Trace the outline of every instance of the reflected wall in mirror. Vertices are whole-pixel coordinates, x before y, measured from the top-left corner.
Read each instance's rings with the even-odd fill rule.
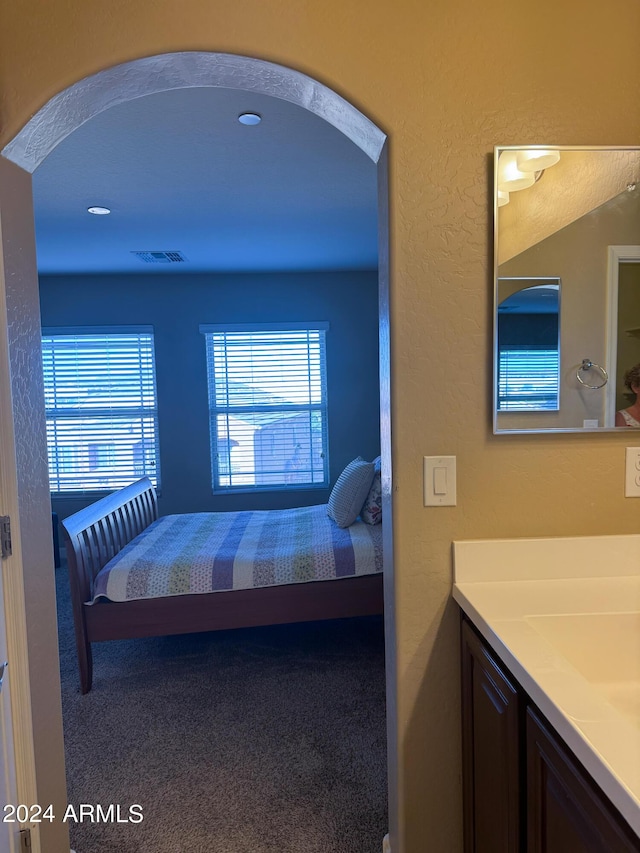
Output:
[[[495,251],[494,376],[494,432],[582,431],[614,428],[616,412],[633,404],[636,398],[622,384],[625,371],[640,361],[640,147],[606,148],[534,146],[496,147],[494,171]],[[512,351],[529,343],[539,352],[551,352],[552,325],[536,337],[533,321],[525,319],[523,306],[512,313],[520,314],[520,321],[513,320],[507,337],[500,333],[511,307],[530,297],[539,307],[549,295],[537,290],[557,286],[557,311],[545,312],[556,316],[558,365],[556,390],[547,376],[545,391],[530,389],[530,407],[521,400],[511,407],[501,380],[506,374],[500,358],[509,340]],[[524,337],[517,339],[518,326]],[[544,320],[535,321],[542,330]]]

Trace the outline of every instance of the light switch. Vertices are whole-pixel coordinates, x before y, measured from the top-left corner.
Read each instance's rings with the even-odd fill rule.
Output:
[[[442,495],[446,495],[447,491],[447,468],[442,466],[436,466],[433,470],[434,485],[433,486],[434,494],[439,496]]]
[[[626,454],[625,487],[625,497],[640,497],[640,447],[626,447]]]
[[[456,506],[456,456],[442,456],[428,457],[424,456],[423,463],[424,506]]]

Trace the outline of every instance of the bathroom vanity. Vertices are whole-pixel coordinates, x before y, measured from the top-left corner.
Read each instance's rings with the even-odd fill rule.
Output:
[[[639,536],[454,542],[454,597],[461,610],[465,851],[553,853],[640,851],[640,578],[637,554]]]

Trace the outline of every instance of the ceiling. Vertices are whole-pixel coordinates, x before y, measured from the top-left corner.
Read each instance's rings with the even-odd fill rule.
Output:
[[[221,88],[189,88],[150,95],[113,107],[86,122],[58,145],[33,174],[38,269],[41,274],[88,273],[161,273],[219,271],[267,271],[371,269],[377,267],[377,204],[376,165],[352,142],[324,120],[297,105],[265,95]],[[175,263],[145,263],[132,253],[138,251],[179,251],[187,261]],[[262,123],[246,127],[236,120],[242,112],[259,112]],[[111,215],[97,217],[86,212],[93,204],[111,208]]]

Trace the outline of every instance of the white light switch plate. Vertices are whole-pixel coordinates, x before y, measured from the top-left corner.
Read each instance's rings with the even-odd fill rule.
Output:
[[[640,497],[640,447],[626,447],[626,454],[625,477],[625,497]]]
[[[423,464],[424,506],[455,506],[457,499],[456,476],[456,456],[434,456],[430,457],[424,456]]]

